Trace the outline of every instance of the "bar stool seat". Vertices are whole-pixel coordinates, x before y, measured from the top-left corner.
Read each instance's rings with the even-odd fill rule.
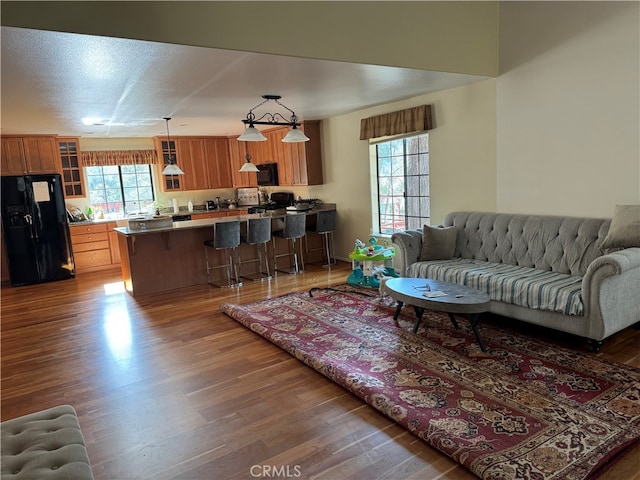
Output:
[[[256,246],[257,258],[240,262],[241,277],[258,281],[267,280],[272,278],[269,269],[269,263],[267,243],[271,240],[271,217],[264,217],[262,218],[252,218],[247,221],[246,226],[246,232],[241,235],[241,242]],[[244,274],[244,266],[251,263],[257,263],[257,273]]]
[[[321,210],[316,213],[317,217],[315,226],[311,226],[306,230],[309,232],[319,234],[322,238],[322,247],[319,248],[309,249],[308,238],[306,240],[306,252],[308,255],[309,252],[323,250],[323,257],[326,257],[327,263],[321,266],[326,267],[330,267],[331,265],[336,263],[333,246],[333,234],[336,228],[337,210]]]
[[[238,266],[239,262],[238,251],[238,247],[240,243],[240,220],[219,222],[214,224],[214,238],[204,242],[205,250],[205,257],[207,269],[207,279],[209,284],[220,287],[238,287],[243,285],[238,276]],[[209,251],[210,247],[216,250],[224,250],[224,255],[228,262],[221,265],[212,265],[209,256]],[[226,269],[227,284],[212,282],[211,271],[222,268]]]
[[[296,274],[301,273],[304,269],[304,261],[302,255],[302,250],[298,256],[297,239],[304,237],[305,233],[306,219],[306,214],[302,213],[288,213],[284,218],[284,225],[283,230],[272,231],[273,241],[273,248],[274,270],[292,274]],[[290,248],[286,253],[277,254],[275,237],[283,238],[288,240]],[[289,270],[279,269],[277,265],[277,258],[286,257],[293,257],[293,265]],[[298,258],[300,258],[301,267],[299,267]],[[301,249],[301,241],[300,243],[300,251]]]

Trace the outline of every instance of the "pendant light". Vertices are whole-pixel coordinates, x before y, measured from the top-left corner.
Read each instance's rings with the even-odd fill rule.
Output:
[[[171,147],[171,143],[168,124],[172,117],[163,117],[166,123],[167,137],[167,142],[168,158],[169,164],[166,165],[162,172],[162,175],[184,175],[184,172],[177,166],[175,154],[172,153]]]
[[[239,172],[257,172],[260,170],[252,163],[251,162],[252,157],[248,152],[248,148],[247,144],[245,144],[245,148],[246,156],[245,154],[246,163],[242,165],[241,170],[240,168]]]
[[[291,131],[282,139],[282,142],[290,143],[297,142],[305,142],[311,140],[301,131],[296,128],[301,125],[298,121],[298,118],[293,111],[279,101],[282,97],[278,95],[262,95],[264,101],[252,108],[241,122],[248,126],[238,140],[242,141],[266,141],[266,138],[254,125],[284,125],[292,127]],[[279,112],[273,113],[268,112],[257,118],[253,111],[270,101],[273,101],[281,107],[288,111],[290,115],[288,118]]]

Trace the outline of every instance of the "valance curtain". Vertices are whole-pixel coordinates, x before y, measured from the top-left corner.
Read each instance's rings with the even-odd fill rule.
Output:
[[[379,115],[367,118],[361,120],[360,140],[364,140],[372,138],[416,132],[429,130],[433,128],[431,105],[425,105]]]
[[[155,150],[109,150],[107,151],[88,151],[82,152],[82,158],[83,166],[103,166],[126,165],[153,164],[158,164],[158,157]]]

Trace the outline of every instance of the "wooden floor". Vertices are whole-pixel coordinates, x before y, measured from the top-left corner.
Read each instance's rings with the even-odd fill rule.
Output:
[[[282,275],[267,283],[246,282],[241,289],[220,289],[203,286],[160,295],[132,298],[119,288],[119,272],[84,274],[73,280],[1,290],[1,416],[3,420],[61,404],[71,404],[76,408],[96,480],[163,479],[249,479],[254,478],[347,479],[470,479],[476,477],[340,387],[218,311],[221,301],[245,303],[294,291],[306,291],[311,287],[344,283],[351,267],[347,263],[331,270],[310,266],[302,276]],[[640,332],[629,328],[607,341],[600,356],[640,367]],[[603,477],[608,480],[640,478],[640,451],[635,450]],[[575,342],[543,331],[552,341]]]

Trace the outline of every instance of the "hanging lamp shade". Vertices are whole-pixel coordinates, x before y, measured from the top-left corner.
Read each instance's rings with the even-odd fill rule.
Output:
[[[171,117],[163,117],[166,123],[167,137],[168,163],[162,171],[162,175],[184,175],[184,172],[178,167],[176,163],[176,159],[175,155],[171,151],[171,142],[169,130],[169,120],[171,120]]]
[[[162,170],[162,175],[184,175],[184,172],[175,164],[169,164]]]
[[[241,168],[239,171],[242,172],[258,172],[259,170],[255,165],[248,160]]]
[[[282,142],[289,143],[294,143],[305,142],[310,140],[301,130],[297,129],[295,124],[292,128],[282,140]]]
[[[245,150],[246,156],[245,154],[246,163],[240,168],[239,172],[245,172],[243,173],[252,172],[258,172],[259,170],[255,165],[251,163],[252,156],[249,154],[247,144],[245,144]]]
[[[242,141],[266,141],[267,139],[259,130],[252,125],[245,129],[243,133],[239,136],[237,140]]]

